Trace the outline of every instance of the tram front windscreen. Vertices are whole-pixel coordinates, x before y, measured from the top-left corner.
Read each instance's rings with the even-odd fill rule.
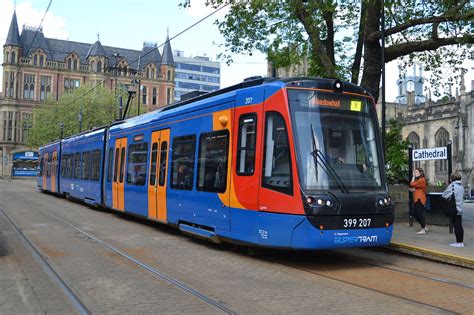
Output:
[[[298,167],[301,187],[305,191],[317,191],[340,190],[344,192],[369,191],[378,191],[384,189],[383,174],[381,156],[381,147],[377,132],[376,113],[368,98],[360,96],[301,89],[288,89],[288,95],[297,155]]]

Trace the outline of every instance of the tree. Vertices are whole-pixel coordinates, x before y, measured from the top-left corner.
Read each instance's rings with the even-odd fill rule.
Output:
[[[82,108],[82,131],[109,124],[118,118],[118,113],[117,98],[114,91],[102,86],[98,86],[94,88],[89,85],[85,85],[76,89],[71,93],[64,93],[57,102],[49,100],[35,108],[33,116],[33,126],[29,132],[27,142],[29,146],[39,146],[55,140],[60,139],[61,135],[64,137],[79,133],[79,123],[78,118]],[[123,106],[125,107],[128,95],[124,90],[119,89],[118,94],[123,96]],[[137,109],[133,107],[130,111],[129,117],[136,115]]]
[[[407,183],[408,173],[408,147],[410,143],[407,139],[403,139],[402,134],[402,126],[400,122],[394,119],[389,121],[389,130],[386,135],[386,146],[385,159],[387,170],[387,178],[390,184],[403,183]]]
[[[319,1],[303,0],[269,1],[264,0],[242,1],[214,0],[208,2],[215,6],[225,3],[231,7],[224,19],[216,22],[226,41],[224,45],[227,50],[222,54],[230,64],[234,53],[251,53],[256,50],[267,53],[269,59],[276,67],[287,66],[298,63],[306,56],[310,64],[310,75],[341,78],[363,86],[378,100],[382,66],[381,24],[382,8],[385,15],[385,63],[397,59],[409,64],[422,61],[427,70],[433,71],[432,83],[440,82],[443,75],[440,68],[446,62],[452,67],[454,78],[467,70],[461,68],[462,61],[468,58],[469,50],[474,40],[471,30],[474,13],[469,0],[400,0],[386,1],[378,0],[348,1],[323,0]]]

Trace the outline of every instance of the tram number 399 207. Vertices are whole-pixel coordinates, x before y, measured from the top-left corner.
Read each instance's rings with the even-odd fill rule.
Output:
[[[343,222],[343,227],[346,228],[359,228],[370,227],[372,219],[370,218],[350,218],[348,219],[344,219]]]

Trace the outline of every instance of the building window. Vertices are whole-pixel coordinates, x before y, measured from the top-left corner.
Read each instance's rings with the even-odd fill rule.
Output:
[[[38,61],[36,53],[34,56],[34,65],[37,65]]]
[[[97,64],[96,72],[102,72],[102,62],[100,61],[98,61]]]
[[[197,181],[197,189],[202,191],[217,192],[222,193],[226,191],[228,151],[229,133],[227,130],[223,130],[214,132],[201,134],[200,138]]]
[[[157,88],[155,87],[153,88],[152,101],[152,105],[156,105],[157,101]]]
[[[11,63],[16,63],[16,54],[17,53],[13,52],[11,54]]]
[[[168,70],[167,73],[167,79],[168,81],[172,80],[171,74],[171,70]]]
[[[80,85],[81,81],[78,79],[65,78],[64,81],[64,92],[71,92],[75,89],[79,87],[80,87]]]
[[[68,69],[72,70],[72,59],[68,59]]]
[[[171,103],[171,99],[172,93],[170,88],[168,88],[167,91],[167,103],[165,104],[169,104]]]
[[[146,105],[147,103],[147,88],[143,86],[142,93],[142,104]]]
[[[419,149],[420,147],[420,138],[417,133],[413,132],[411,132],[407,138],[410,143],[411,144],[413,149]],[[420,167],[420,161],[416,161],[415,163],[414,161],[414,167],[416,168]]]
[[[7,96],[12,97],[14,97],[14,90],[15,74],[12,72],[9,73],[10,78],[9,83],[9,92]]]
[[[14,117],[14,113],[11,111],[5,111],[3,115],[4,115],[4,133],[3,140],[6,141],[13,141],[14,139],[14,123],[13,119]]]
[[[131,144],[128,149],[128,155],[127,178],[127,183],[131,185],[144,186],[146,182],[146,171],[147,165],[148,147],[148,143],[137,143],[135,144]]]
[[[29,113],[22,113],[22,125],[21,142],[26,142],[28,138],[29,129],[31,128],[31,114]]]
[[[446,147],[449,141],[449,133],[446,129],[442,128],[440,128],[435,134],[435,141],[436,147]],[[435,163],[435,167],[436,171],[443,172],[448,172],[448,161],[449,160],[446,159],[442,160],[436,160]]]
[[[44,65],[44,57],[41,55],[39,59],[39,64],[42,68]]]
[[[191,135],[189,136],[177,137],[173,139],[171,169],[171,187],[175,189],[188,190],[192,190],[193,184],[195,154],[195,143],[196,135]]]
[[[30,99],[30,100],[34,99],[35,76],[34,74],[33,74],[24,74],[24,83],[23,98],[26,99]]]
[[[255,113],[250,114],[246,114],[241,116],[239,120],[239,130],[237,152],[237,174],[242,176],[243,175],[252,175],[254,172],[255,158],[256,136],[256,128],[257,118]]]
[[[8,50],[5,54],[5,58],[4,59],[5,63],[9,63],[9,53]]]
[[[40,78],[40,86],[41,84],[40,91],[40,100],[44,100],[50,97],[51,95],[51,76],[45,76],[41,75]]]
[[[293,191],[292,185],[291,162],[289,142],[285,122],[281,114],[274,112],[267,113],[265,131],[265,145],[264,160],[262,182],[262,186],[280,192],[291,195]]]
[[[76,71],[77,71],[78,67],[78,61],[76,60],[74,60],[73,65],[73,70]]]

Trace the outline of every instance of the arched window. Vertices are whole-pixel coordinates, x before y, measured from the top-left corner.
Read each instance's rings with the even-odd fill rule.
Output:
[[[44,66],[44,58],[45,57],[41,56],[40,55],[39,64],[41,67]]]
[[[90,70],[96,72],[96,64],[93,60],[90,64]]]
[[[142,104],[145,105],[147,104],[146,99],[147,101],[147,88],[145,87],[143,87],[142,92]]]
[[[102,63],[103,62],[99,61],[97,63],[97,69],[96,67],[97,72],[102,72]]]
[[[34,58],[34,65],[37,65],[38,63],[37,55],[35,53]]]
[[[152,105],[156,105],[157,101],[157,89],[158,88],[154,87],[152,93]]]
[[[15,52],[12,52],[11,55],[11,63],[16,63],[16,56]]]
[[[419,149],[420,147],[420,139],[419,135],[415,132],[411,132],[408,137],[408,140],[412,146],[413,149]],[[420,163],[421,162],[417,161],[414,163],[414,167],[416,168],[420,167]]]
[[[149,79],[150,77],[150,70],[148,67],[146,70],[146,78]]]
[[[440,128],[435,134],[435,141],[436,147],[443,147],[447,146],[449,139],[449,132],[445,129],[444,128]],[[435,166],[436,170],[436,171],[443,172],[448,172],[448,160],[436,160]]]
[[[171,70],[168,70],[167,75],[167,80],[170,81],[171,79]]]
[[[78,67],[78,61],[76,60],[74,60],[74,65],[73,70],[75,70],[76,71]]]
[[[5,60],[4,58],[6,64],[7,63],[9,62],[9,53],[8,50],[5,54]]]
[[[72,59],[68,59],[68,69],[71,70],[72,70]]]

